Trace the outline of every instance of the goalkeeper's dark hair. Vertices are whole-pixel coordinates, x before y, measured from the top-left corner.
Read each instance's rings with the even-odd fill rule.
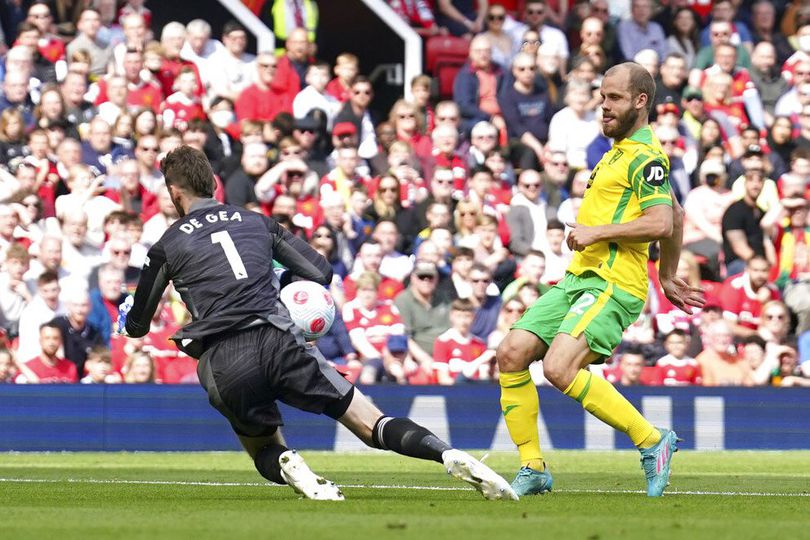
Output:
[[[164,176],[167,187],[173,185],[185,191],[192,196],[207,198],[213,197],[215,184],[213,172],[209,162],[204,153],[189,146],[184,145],[172,151],[162,160],[160,168]]]

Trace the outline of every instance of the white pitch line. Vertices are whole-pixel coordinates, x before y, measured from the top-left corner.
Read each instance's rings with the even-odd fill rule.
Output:
[[[228,487],[287,487],[277,484],[258,482],[225,482],[191,481],[147,480],[106,479],[45,479],[23,478],[0,478],[0,483],[31,483],[42,484],[65,483],[94,484],[121,485],[159,485],[182,486]],[[693,491],[671,490],[666,492],[667,495],[743,497],[810,497],[810,493],[749,492],[727,491],[705,491],[699,490]],[[355,489],[421,490],[426,491],[469,491],[466,487],[434,486],[384,485],[341,485],[341,487]],[[554,493],[599,494],[645,494],[644,490],[572,489],[554,490]]]

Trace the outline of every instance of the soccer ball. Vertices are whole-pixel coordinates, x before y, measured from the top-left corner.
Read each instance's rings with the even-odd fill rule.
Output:
[[[280,293],[280,299],[288,309],[292,321],[303,333],[306,340],[311,341],[315,340],[328,332],[335,318],[335,303],[330,293],[323,286],[311,281],[295,281],[283,288]]]

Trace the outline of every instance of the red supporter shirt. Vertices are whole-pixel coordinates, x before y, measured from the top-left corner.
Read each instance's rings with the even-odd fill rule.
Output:
[[[671,355],[667,355],[658,360],[657,366],[661,371],[663,375],[663,384],[666,386],[677,386],[702,385],[702,379],[700,365],[694,358],[686,357],[678,359]]]
[[[288,102],[293,103],[295,97],[302,88],[300,76],[287,55],[283,55],[277,59],[277,67],[275,75],[273,78],[272,87],[277,93],[285,95]]]
[[[146,108],[151,108],[157,115],[164,97],[163,93],[157,84],[149,81],[141,81],[137,83],[128,82],[128,92],[126,101],[126,105],[131,109]],[[105,78],[98,81],[98,93],[94,103],[97,106],[108,101],[107,90],[106,91],[107,82]]]
[[[194,70],[197,83],[197,88],[195,95],[201,98],[205,93],[205,88],[203,84],[196,64],[188,60],[164,58],[156,77],[164,96],[169,96],[174,93],[174,82],[182,69],[188,67]]]
[[[434,374],[440,371],[449,372],[454,379],[461,373],[465,365],[479,357],[488,349],[486,343],[476,336],[471,335],[467,337],[462,336],[457,330],[452,328],[437,337],[434,343],[433,360]],[[473,379],[479,379],[477,372]]]
[[[337,99],[342,103],[344,103],[349,100],[351,94],[350,90],[350,86],[344,86],[340,79],[336,77],[328,83],[326,88],[326,92]]]
[[[75,364],[65,359],[59,358],[54,366],[50,366],[43,361],[41,355],[25,363],[37,376],[40,383],[45,384],[74,383],[78,382],[78,377],[77,368]]]
[[[720,303],[726,318],[734,320],[738,324],[751,329],[756,329],[759,324],[762,304],[758,299],[758,295],[751,288],[747,274],[743,273],[728,278],[724,283],[720,295]],[[779,291],[767,283],[769,295],[768,300],[779,300]]]
[[[265,121],[272,121],[278,113],[283,112],[292,113],[292,101],[287,93],[281,93],[271,88],[265,90],[260,88],[256,83],[243,90],[235,104],[235,112],[238,120],[241,121],[247,119]]]
[[[163,120],[163,126],[176,128],[185,131],[190,120],[197,119],[205,119],[205,114],[199,99],[191,99],[179,92],[175,92],[168,97],[161,105],[161,112]]]
[[[405,335],[405,328],[398,310],[392,303],[378,302],[374,309],[368,310],[364,309],[356,299],[343,305],[343,317],[349,334],[363,333],[372,346],[381,354],[387,343],[388,337],[394,335]]]
[[[379,299],[384,301],[393,300],[404,288],[403,283],[394,279],[386,277],[383,277],[378,288],[378,295]],[[343,282],[344,286],[345,300],[348,301],[352,300],[356,297],[357,291],[356,284],[352,276],[347,276]]]

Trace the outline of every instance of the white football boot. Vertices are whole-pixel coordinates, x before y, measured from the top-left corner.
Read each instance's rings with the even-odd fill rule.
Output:
[[[442,453],[443,464],[449,474],[470,484],[488,500],[498,500],[502,499],[513,500],[519,499],[509,483],[486,465],[465,452],[455,449],[450,449]]]
[[[336,484],[317,475],[309,468],[302,457],[294,450],[288,450],[280,455],[279,460],[282,476],[289,485],[299,494],[309,499],[318,500],[343,501],[344,495]]]

